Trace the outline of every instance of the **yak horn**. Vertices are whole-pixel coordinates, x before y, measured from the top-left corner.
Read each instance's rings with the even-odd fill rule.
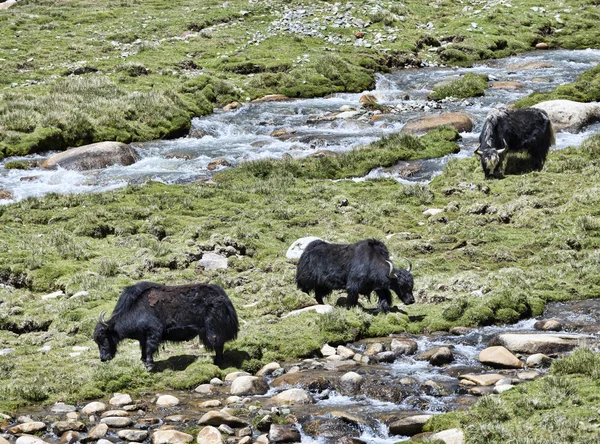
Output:
[[[503,145],[504,147],[502,149],[498,150],[497,151],[498,154],[502,154],[503,153],[508,149],[508,145],[505,139],[501,139],[503,140]]]
[[[393,279],[397,277],[394,272],[394,268],[392,262],[390,261],[385,261],[389,264],[390,268],[388,276],[391,279]]]
[[[106,322],[104,318],[106,311],[105,313],[104,311],[99,314],[99,322],[103,327],[108,328],[109,326],[107,322]]]
[[[479,155],[477,156],[481,156],[480,147],[481,149],[481,144],[479,144],[474,152],[474,154]]]
[[[404,258],[408,263],[407,273],[408,272],[410,272],[412,268],[412,264],[410,260],[408,258]]]

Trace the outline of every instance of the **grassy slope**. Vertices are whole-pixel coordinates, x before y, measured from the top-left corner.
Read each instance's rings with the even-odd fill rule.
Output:
[[[153,280],[168,283],[207,281],[224,285],[243,321],[239,339],[228,345],[227,365],[255,371],[264,362],[316,355],[324,342],[334,343],[404,331],[416,332],[446,329],[454,325],[474,325],[510,321],[542,312],[544,301],[596,297],[600,290],[599,267],[600,223],[598,179],[600,172],[600,135],[580,147],[551,154],[543,172],[508,176],[503,180],[485,181],[476,159],[454,161],[429,185],[402,185],[392,180],[340,181],[295,178],[283,161],[263,177],[256,177],[257,164],[227,171],[215,185],[171,186],[155,183],[102,194],[45,197],[0,207],[0,280],[20,288],[14,290],[0,289],[0,348],[17,348],[15,353],[0,357],[0,411],[25,403],[93,398],[122,389],[188,388],[223,372],[210,363],[210,356],[191,343],[167,345],[160,358],[164,372],[145,374],[135,345],[127,340],[115,361],[102,365],[90,336],[100,310],[111,311],[122,287],[138,280]],[[295,239],[312,234],[336,242],[349,242],[368,237],[383,239],[393,234],[386,242],[395,258],[408,257],[413,261],[418,303],[406,309],[410,317],[400,312],[378,317],[366,311],[338,309],[323,317],[312,314],[282,319],[283,313],[315,303],[294,287],[295,262],[285,259],[285,251]],[[242,258],[231,258],[229,270],[205,271],[196,268],[199,250],[234,244],[247,252]],[[85,289],[89,294],[72,299],[41,300],[41,295],[61,288],[69,295]],[[444,213],[428,218],[420,214],[429,207],[446,208]],[[91,350],[70,358],[74,345],[91,346]],[[45,354],[37,350],[46,343],[53,348]],[[32,330],[19,336],[7,330]],[[470,295],[474,290],[483,290],[484,297]],[[364,299],[365,307],[375,306]]]
[[[360,91],[374,86],[374,72],[427,59],[452,64],[467,64],[476,60],[504,56],[531,48],[537,41],[546,41],[553,47],[580,48],[597,45],[600,33],[596,23],[600,17],[594,0],[571,0],[546,6],[544,11],[530,9],[539,5],[534,0],[515,1],[512,8],[500,6],[482,10],[448,0],[429,6],[418,0],[409,0],[402,5],[390,0],[353,6],[348,10],[354,18],[374,22],[367,28],[338,28],[325,18],[333,15],[331,2],[316,1],[286,1],[208,0],[200,3],[190,0],[156,1],[24,0],[0,15],[0,156],[61,148],[101,140],[131,141],[174,136],[188,129],[190,117],[210,112],[213,106],[277,92],[294,97],[311,97],[339,91]],[[344,45],[333,45],[321,39],[279,30],[273,37],[267,31],[286,8],[316,8],[316,14],[303,20],[307,26],[315,17],[321,20],[324,35],[342,39]],[[353,46],[356,31],[363,31],[370,48]],[[375,43],[376,34],[389,35],[390,29],[397,40]],[[562,24],[557,23],[555,15],[560,14]],[[433,30],[422,25],[433,23]]]

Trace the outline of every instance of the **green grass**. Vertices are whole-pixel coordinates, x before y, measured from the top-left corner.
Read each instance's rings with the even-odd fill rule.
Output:
[[[450,97],[457,98],[457,99],[484,96],[484,90],[489,87],[488,82],[489,80],[487,75],[476,74],[472,73],[467,73],[460,78],[445,84],[435,87],[433,92],[428,95],[430,99],[440,100]]]
[[[526,97],[515,102],[515,107],[530,107],[538,103],[551,100],[570,100],[580,102],[591,102],[600,101],[600,65],[586,71],[579,76],[576,82],[569,84],[561,85],[549,92],[535,92]]]
[[[165,283],[211,282],[223,285],[243,320],[239,339],[226,345],[226,366],[254,371],[266,362],[317,356],[322,343],[340,344],[366,337],[377,337],[400,332],[418,333],[445,330],[457,325],[473,326],[509,322],[539,314],[547,301],[597,297],[600,287],[597,270],[600,263],[600,193],[595,179],[600,172],[600,135],[590,138],[580,147],[550,153],[543,171],[487,182],[476,159],[452,160],[430,185],[405,185],[386,178],[361,182],[322,179],[338,169],[352,176],[368,162],[382,161],[408,147],[417,148],[410,156],[422,155],[423,138],[394,136],[346,156],[357,156],[333,167],[319,159],[250,163],[219,173],[216,185],[169,186],[155,182],[106,193],[82,195],[50,195],[0,207],[0,281],[15,289],[0,288],[0,343],[3,348],[14,348],[18,351],[0,358],[0,374],[11,374],[11,378],[0,378],[0,411],[10,411],[18,406],[60,399],[73,402],[100,397],[124,387],[132,391],[190,388],[228,371],[211,365],[212,357],[193,342],[168,344],[157,360],[160,372],[146,374],[137,344],[125,340],[114,362],[101,364],[91,335],[100,311],[111,311],[123,287],[143,279]],[[294,285],[295,263],[284,256],[293,240],[313,234],[333,242],[351,242],[365,238],[384,239],[394,257],[409,257],[413,263],[417,303],[384,317],[367,311],[377,303],[360,299],[366,309],[338,309],[326,316],[312,314],[283,318],[284,313],[314,304],[314,298],[299,291]],[[215,251],[233,245],[242,255],[230,258],[230,269],[209,271],[200,269],[196,262],[202,251]],[[554,371],[560,378],[583,377],[595,362],[587,358]],[[92,350],[70,358],[72,345],[88,345]],[[60,289],[66,296],[44,302],[40,296]],[[430,218],[421,214],[426,208],[442,208],[446,211]],[[52,350],[45,355],[37,350],[48,343]],[[343,293],[337,292],[327,300],[334,304]],[[68,298],[81,290],[88,293],[73,299]],[[454,137],[444,128],[438,132]]]
[[[276,92],[292,97],[313,97],[339,92],[373,89],[376,73],[403,66],[419,66],[423,60],[454,65],[469,65],[478,60],[508,56],[531,48],[541,40],[553,47],[576,48],[595,47],[600,39],[597,5],[592,1],[567,0],[561,4],[548,4],[544,13],[532,11],[535,1],[523,0],[509,8],[463,11],[464,5],[446,1],[431,6],[417,0],[409,0],[400,5],[391,0],[380,1],[378,13],[354,3],[348,11],[354,18],[373,22],[362,37],[372,47],[354,46],[357,28],[336,28],[327,20],[332,14],[329,3],[300,0],[250,3],[246,0],[208,1],[177,0],[174,4],[158,1],[25,0],[0,14],[0,157],[107,140],[132,141],[176,136],[187,130],[191,116],[202,115],[233,100],[245,100]],[[321,38],[285,31],[256,40],[279,22],[283,8],[315,8],[315,14],[301,21],[308,27],[316,17],[326,28],[318,30],[326,37],[340,40],[336,46]],[[387,35],[390,28],[396,29],[394,42],[373,43],[378,33]],[[431,22],[435,28],[425,31],[420,24]],[[564,22],[559,27],[554,18],[557,13]]]

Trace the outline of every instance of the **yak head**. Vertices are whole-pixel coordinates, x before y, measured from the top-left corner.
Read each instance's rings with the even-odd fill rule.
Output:
[[[390,280],[390,289],[394,291],[405,305],[413,304],[415,301],[413,294],[413,290],[414,282],[412,274],[410,273],[412,266],[411,261],[405,258],[408,263],[407,270],[394,268],[393,264],[389,261],[387,261],[390,268],[388,276]]]
[[[486,178],[499,177],[502,175],[502,164],[504,157],[504,155],[508,148],[506,141],[503,139],[504,147],[500,149],[496,149],[495,147],[487,147],[481,150],[481,145],[476,148],[475,152],[480,158],[481,164]]]
[[[104,320],[104,313],[99,314],[99,321],[94,332],[94,340],[98,345],[100,354],[100,358],[102,362],[108,361],[114,358],[117,350],[118,339],[113,327],[109,323]]]

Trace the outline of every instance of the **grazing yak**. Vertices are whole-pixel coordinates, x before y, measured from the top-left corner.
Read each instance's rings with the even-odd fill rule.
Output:
[[[385,313],[389,312],[392,301],[391,291],[392,289],[407,306],[415,302],[412,292],[413,288],[413,278],[410,272],[412,264],[407,260],[409,265],[407,270],[400,270],[395,268],[389,258],[389,253],[386,247],[382,242],[372,239],[358,241],[353,244],[333,244],[318,240],[311,242],[302,254],[297,265],[296,280],[298,288],[308,294],[314,289],[316,299],[319,304],[323,304],[323,297],[328,295],[334,290],[346,290],[348,295],[347,304],[349,308],[357,305],[360,294],[368,296],[375,291],[379,299],[379,309]]]
[[[527,152],[531,159],[532,168],[537,171],[541,170],[545,162],[550,146],[555,143],[555,134],[549,118],[545,111],[533,108],[512,109],[514,110],[503,109],[490,112],[486,118],[479,139],[479,145],[475,152],[480,158],[482,167],[486,177],[501,177],[504,170],[503,163],[508,151],[516,151]]]
[[[195,284],[168,286],[150,282],[140,282],[124,289],[121,294],[110,319],[105,322],[103,312],[99,317],[99,321],[94,332],[94,339],[99,348],[101,362],[111,360],[115,356],[119,342],[126,338],[135,339],[140,342],[142,360],[149,371],[154,367],[153,356],[157,351],[160,343],[164,341],[187,341],[197,336],[207,349],[215,351],[214,363],[218,365],[222,364],[224,343],[237,337],[238,329],[238,320],[236,312],[229,298],[220,286],[209,284]]]

